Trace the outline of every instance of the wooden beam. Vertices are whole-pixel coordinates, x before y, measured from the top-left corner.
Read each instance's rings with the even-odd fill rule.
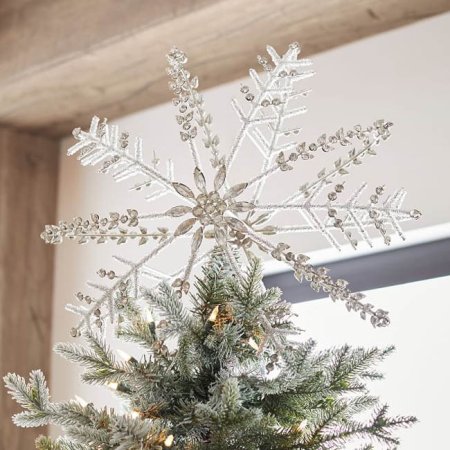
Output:
[[[170,99],[165,72],[165,53],[174,43],[189,52],[192,69],[200,76],[202,88],[209,87],[244,76],[255,57],[269,43],[282,50],[293,40],[302,41],[306,55],[315,53],[450,10],[449,0],[151,0],[76,0],[37,0],[31,1],[19,0],[0,10],[0,123],[55,135],[63,135],[76,125],[84,124],[93,112],[114,118]]]
[[[28,377],[29,370],[42,368],[48,377],[50,373],[53,254],[53,249],[42,242],[39,236],[42,230],[43,224],[55,222],[57,175],[59,146],[57,141],[0,128],[0,373],[3,377],[9,371]],[[34,440],[38,434],[45,433],[43,429],[19,429],[12,424],[11,415],[19,410],[16,404],[6,393],[5,388],[0,388],[0,449],[32,449]]]

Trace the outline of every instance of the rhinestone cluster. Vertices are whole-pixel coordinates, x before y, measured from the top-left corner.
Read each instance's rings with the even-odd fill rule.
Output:
[[[227,203],[223,200],[218,192],[214,191],[207,194],[201,194],[196,197],[197,204],[192,210],[192,215],[198,219],[202,225],[206,225],[219,224],[223,222],[223,215],[227,208]]]
[[[387,311],[380,309],[374,310],[372,305],[368,303],[361,303],[366,296],[359,292],[353,294],[347,286],[348,284],[347,280],[339,279],[335,280],[328,275],[328,269],[324,267],[315,268],[308,263],[309,257],[302,254],[295,254],[288,250],[290,246],[284,243],[279,243],[271,253],[271,256],[278,260],[283,260],[293,267],[295,276],[301,283],[304,279],[310,283],[311,288],[317,292],[322,290],[328,294],[333,301],[340,300],[345,302],[348,311],[355,311],[359,312],[362,319],[369,317],[371,324],[375,327],[383,327],[388,326],[390,322]]]

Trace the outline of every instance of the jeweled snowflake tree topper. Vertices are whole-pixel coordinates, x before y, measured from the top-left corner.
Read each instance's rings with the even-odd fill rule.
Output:
[[[212,119],[205,109],[203,98],[198,92],[198,79],[186,70],[187,56],[175,47],[167,56],[170,88],[173,92],[181,139],[187,146],[192,158],[192,185],[187,185],[176,181],[171,161],[167,161],[167,171],[160,170],[155,155],[148,163],[144,158],[141,138],[130,147],[128,133],[119,133],[118,127],[94,116],[89,131],[75,129],[73,134],[78,142],[67,151],[69,155],[77,155],[82,165],[100,165],[100,173],[110,173],[117,182],[133,177],[140,178],[131,190],[147,190],[149,202],[167,195],[174,202],[168,210],[141,212],[131,209],[122,214],[115,212],[104,218],[95,213],[88,219],[76,218],[72,221],[47,226],[41,237],[48,243],[61,243],[66,237],[82,244],[92,241],[99,243],[111,241],[121,244],[131,239],[151,247],[147,254],[137,262],[116,257],[126,268],[120,275],[100,268],[98,276],[111,280],[111,284],[87,283],[100,293],[95,297],[78,293],[76,297],[87,305],[67,305],[69,310],[81,316],[80,323],[70,331],[75,337],[82,328],[103,327],[106,318],[113,322],[124,291],[131,288],[138,299],[145,278],[158,282],[170,281],[181,296],[189,291],[191,274],[194,267],[206,260],[211,250],[204,250],[205,239],[213,240],[224,252],[237,277],[242,277],[240,264],[236,255],[240,252],[247,259],[255,249],[289,265],[299,281],[307,280],[315,291],[324,290],[334,300],[342,300],[350,311],[357,311],[364,320],[367,316],[375,327],[389,324],[388,313],[363,302],[364,294],[351,292],[345,280],[331,278],[324,267],[314,267],[308,263],[308,256],[290,251],[289,245],[276,239],[283,234],[318,232],[335,247],[340,248],[336,235],[341,234],[356,249],[359,237],[371,246],[370,228],[377,229],[387,245],[391,242],[390,232],[394,232],[404,239],[399,222],[420,218],[420,211],[401,209],[406,192],[402,189],[385,196],[384,186],[376,186],[365,201],[361,200],[367,187],[366,182],[350,195],[344,193],[343,177],[368,157],[376,154],[376,147],[389,137],[392,124],[381,119],[366,127],[358,125],[347,131],[341,128],[335,134],[322,134],[315,143],[298,141],[299,127],[292,127],[290,123],[307,110],[298,102],[311,91],[299,88],[300,81],[314,75],[309,60],[299,58],[300,46],[293,42],[282,57],[270,46],[266,48],[270,59],[257,57],[264,73],[249,70],[253,86],[241,85],[242,103],[234,99],[232,104],[241,123],[231,148],[226,152],[220,149],[219,138],[212,129]],[[321,152],[338,151],[341,146],[347,150],[329,168],[325,168],[277,203],[263,204],[261,198],[264,188],[275,173],[292,170],[295,165],[303,166],[302,174],[306,173],[308,161]],[[191,251],[183,267],[170,274],[161,273],[152,264],[155,257],[180,239],[189,239]],[[253,145],[260,156],[261,168],[257,176],[232,185],[227,179],[238,153],[243,150]],[[298,212],[298,221],[288,226],[276,225],[277,213],[290,210]],[[150,229],[152,220],[166,218],[174,225]],[[207,159],[215,176],[207,180],[201,163]]]

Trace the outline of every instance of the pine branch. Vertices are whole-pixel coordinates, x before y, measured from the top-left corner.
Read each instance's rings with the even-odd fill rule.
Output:
[[[139,317],[129,322],[120,325],[117,330],[117,336],[122,339],[126,341],[137,343],[148,349],[153,347],[156,341],[156,337],[155,326],[154,322],[149,322]]]
[[[40,436],[35,440],[36,449],[39,450],[89,450],[89,447],[86,445],[74,442],[64,438],[59,438],[55,440],[45,436]]]
[[[330,365],[327,369],[327,376],[330,389],[335,390],[360,390],[365,388],[360,380],[366,378],[371,378],[371,373],[367,371],[375,364],[385,359],[395,348],[389,347],[383,350],[377,348],[365,349],[361,348],[353,349],[346,345],[336,351]]]
[[[83,381],[92,384],[100,384],[104,385],[108,383],[124,381],[131,369],[125,364],[117,362],[110,349],[100,337],[94,335],[86,334],[85,338],[90,348],[89,350],[82,345],[69,343],[59,343],[54,347],[55,352],[70,361],[86,367],[88,369],[82,376]]]
[[[410,426],[416,422],[416,418],[408,416],[391,418],[387,417],[387,412],[388,408],[385,405],[378,408],[375,413],[373,418],[369,422],[364,424],[353,421],[349,421],[345,424],[340,425],[336,427],[330,427],[330,429],[325,429],[321,441],[324,444],[329,448],[330,444],[342,446],[356,438],[372,441],[384,444],[389,448],[395,448],[400,443],[398,439],[392,435],[392,432],[399,428]]]
[[[193,321],[187,310],[184,307],[177,293],[168,285],[163,283],[159,286],[157,291],[153,290],[143,290],[143,297],[150,305],[158,310],[163,318],[167,321],[167,326],[164,330],[164,335],[168,337],[176,335],[184,330],[193,326]]]

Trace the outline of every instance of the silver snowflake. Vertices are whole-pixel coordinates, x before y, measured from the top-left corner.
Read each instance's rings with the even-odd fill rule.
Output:
[[[89,219],[76,218],[72,221],[47,226],[41,237],[48,243],[61,243],[64,238],[75,239],[78,243],[116,241],[119,245],[130,239],[137,239],[140,245],[157,240],[157,245],[138,263],[115,257],[129,268],[121,275],[100,268],[99,277],[113,280],[112,286],[88,283],[102,293],[95,298],[78,293],[77,297],[88,306],[68,305],[68,309],[81,315],[81,322],[71,331],[75,336],[82,327],[101,326],[107,316],[114,322],[117,300],[125,296],[124,292],[131,287],[138,298],[143,276],[158,281],[170,281],[181,295],[189,291],[189,279],[195,265],[205,261],[212,250],[201,252],[204,239],[212,239],[224,252],[237,276],[242,277],[241,268],[235,256],[237,248],[249,259],[254,247],[291,266],[298,281],[307,280],[313,289],[326,291],[333,300],[343,300],[349,310],[358,311],[363,319],[368,317],[375,327],[389,324],[388,313],[362,301],[364,294],[350,292],[345,280],[331,278],[324,267],[315,268],[308,263],[308,256],[293,253],[285,242],[272,242],[268,236],[286,233],[319,231],[333,246],[340,248],[335,234],[341,234],[356,248],[358,235],[368,244],[372,245],[368,229],[375,228],[389,245],[391,229],[404,239],[399,223],[412,218],[419,219],[420,212],[400,209],[406,192],[402,189],[384,198],[384,187],[378,185],[364,204],[359,202],[366,183],[344,200],[344,185],[341,179],[367,156],[374,155],[376,146],[390,136],[391,123],[380,120],[368,127],[356,126],[347,132],[342,129],[328,136],[323,134],[314,142],[308,143],[296,141],[300,128],[285,125],[307,110],[297,101],[308,94],[310,90],[296,90],[297,82],[313,75],[309,60],[299,59],[300,45],[293,43],[282,57],[271,47],[266,47],[271,61],[264,57],[257,57],[265,72],[261,75],[251,68],[250,74],[255,86],[240,86],[246,108],[233,99],[232,104],[241,122],[236,138],[228,153],[222,156],[219,151],[219,138],[211,129],[212,117],[205,111],[203,99],[197,90],[199,80],[186,70],[187,57],[183,52],[175,48],[168,54],[170,86],[175,95],[173,102],[176,107],[181,140],[187,143],[193,160],[193,187],[174,181],[172,163],[168,161],[166,174],[158,169],[159,159],[154,155],[150,163],[144,162],[141,139],[136,139],[134,149],[130,150],[128,135],[94,116],[88,132],[76,128],[73,133],[78,142],[67,151],[69,155],[77,154],[82,165],[100,165],[100,173],[110,172],[117,182],[137,175],[143,180],[131,189],[137,190],[148,189],[150,201],[171,194],[179,199],[168,211],[141,214],[130,208],[124,215],[114,212],[104,219],[93,213]],[[318,151],[329,152],[339,147],[350,147],[345,156],[336,160],[331,168],[321,170],[313,180],[304,184],[295,192],[276,204],[262,204],[260,200],[264,185],[274,173],[292,170],[295,163],[312,159]],[[227,176],[244,142],[255,147],[261,155],[262,167],[258,176],[238,184],[230,185]],[[164,274],[151,267],[152,259],[180,238],[191,238],[191,253],[184,267],[171,274]],[[278,226],[272,221],[275,214],[288,210],[300,212],[300,223],[289,226]],[[199,143],[209,151],[214,178],[209,184],[204,174],[198,149]],[[161,226],[150,232],[143,223],[160,218],[179,218],[179,224],[172,229]],[[197,136],[200,129],[203,135],[202,140]]]

